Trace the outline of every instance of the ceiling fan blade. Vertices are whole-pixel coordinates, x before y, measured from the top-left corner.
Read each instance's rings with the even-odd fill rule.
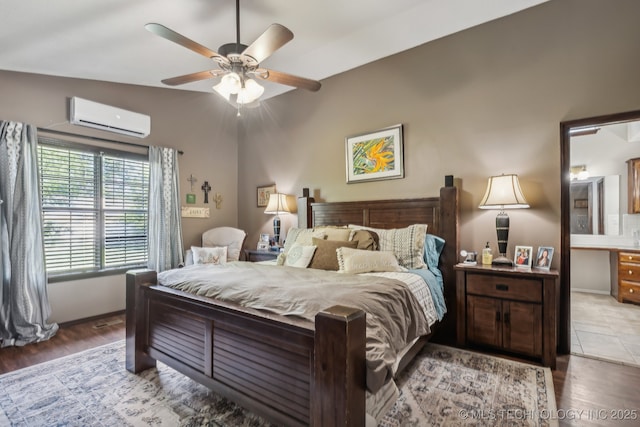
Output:
[[[170,86],[175,86],[193,82],[203,80],[214,78],[220,75],[225,73],[225,71],[217,69],[214,69],[175,77],[162,80],[162,84],[163,83]]]
[[[145,29],[155,34],[175,43],[187,48],[208,58],[218,58],[216,57],[224,58],[219,54],[196,42],[158,23],[149,23],[145,25]]]
[[[267,58],[277,50],[288,42],[293,39],[294,35],[289,29],[279,24],[272,24],[249,46],[241,54],[249,56],[255,59],[258,64]]]
[[[318,91],[321,87],[321,83],[317,81],[293,75],[277,71],[266,69],[260,69],[255,75],[261,79],[277,83],[291,86],[305,89],[313,92]]]

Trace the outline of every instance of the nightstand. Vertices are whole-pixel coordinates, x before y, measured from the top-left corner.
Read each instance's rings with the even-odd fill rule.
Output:
[[[557,313],[559,302],[558,272],[554,270],[531,269],[459,264],[453,267],[456,271],[457,319],[457,344],[461,346],[482,346],[542,360],[543,365],[555,369],[557,349]]]
[[[271,260],[275,260],[279,253],[275,251],[257,250],[252,250],[244,249],[245,256],[245,260],[249,262],[255,262]]]

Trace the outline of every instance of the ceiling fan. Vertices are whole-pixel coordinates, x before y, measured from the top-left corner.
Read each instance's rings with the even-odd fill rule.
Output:
[[[256,105],[264,90],[252,77],[277,83],[313,91],[320,90],[321,82],[265,68],[260,67],[260,63],[269,57],[278,49],[294,38],[293,33],[285,27],[279,24],[272,24],[249,46],[240,43],[240,23],[239,0],[236,0],[236,42],[223,44],[216,52],[158,23],[149,23],[145,25],[145,29],[161,37],[178,44],[215,61],[219,68],[203,71],[161,80],[165,85],[175,86],[208,79],[222,77],[220,83],[213,87],[215,91],[236,107]]]

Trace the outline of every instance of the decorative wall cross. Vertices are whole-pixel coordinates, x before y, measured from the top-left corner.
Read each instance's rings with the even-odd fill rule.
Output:
[[[211,189],[210,185],[209,185],[208,181],[205,180],[202,186],[201,187],[204,193],[204,203],[208,203],[208,194]]]
[[[191,173],[189,178],[187,178],[187,181],[189,181],[191,186],[191,192],[193,192],[193,185],[197,180]]]

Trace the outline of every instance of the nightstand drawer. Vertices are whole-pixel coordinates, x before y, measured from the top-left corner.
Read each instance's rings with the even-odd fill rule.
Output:
[[[540,280],[533,279],[517,278],[505,276],[469,273],[467,276],[466,288],[466,292],[471,294],[531,302],[542,302],[542,286]]]
[[[632,302],[640,304],[640,284],[636,282],[630,282],[625,280],[621,280],[619,290],[619,300],[623,300]]]

